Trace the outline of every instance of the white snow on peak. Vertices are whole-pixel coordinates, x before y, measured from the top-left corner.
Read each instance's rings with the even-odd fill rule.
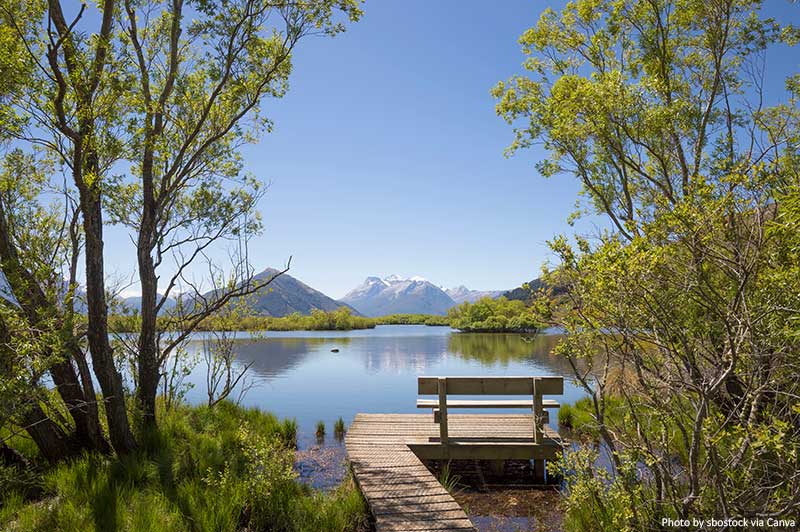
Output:
[[[391,284],[403,282],[428,282],[428,280],[420,276],[405,277],[395,274],[387,276],[383,280]]]

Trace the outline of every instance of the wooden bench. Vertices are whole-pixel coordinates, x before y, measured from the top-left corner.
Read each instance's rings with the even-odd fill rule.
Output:
[[[437,395],[438,399],[417,399],[417,408],[431,408],[434,413],[434,422],[439,424],[441,443],[447,445],[449,440],[447,415],[450,408],[465,408],[476,409],[495,408],[510,409],[523,408],[531,410],[533,419],[533,444],[542,444],[544,437],[544,425],[550,420],[545,408],[556,408],[560,406],[557,401],[543,398],[544,395],[563,395],[563,377],[557,376],[499,377],[430,377],[424,376],[418,378],[418,395]],[[527,396],[531,399],[504,399],[488,400],[482,399],[448,400],[448,395],[461,395],[480,396],[484,395],[507,396]]]

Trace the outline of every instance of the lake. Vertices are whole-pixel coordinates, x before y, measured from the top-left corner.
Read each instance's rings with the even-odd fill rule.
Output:
[[[270,411],[281,417],[295,418],[299,426],[299,443],[301,450],[315,444],[315,424],[323,420],[331,437],[335,420],[341,416],[349,426],[356,413],[425,413],[416,408],[417,376],[560,375],[569,376],[573,373],[567,361],[549,355],[560,336],[544,334],[533,336],[491,333],[460,333],[448,327],[389,325],[367,330],[266,332],[255,338],[246,333],[239,333],[237,343],[238,364],[252,363],[249,374],[253,381],[241,404]],[[205,366],[201,363],[187,378],[194,386],[185,397],[191,402],[206,401]],[[559,400],[571,403],[586,394],[570,380],[565,378],[565,394]],[[189,345],[190,352],[199,353],[202,349],[201,335]],[[551,411],[551,419],[555,420],[556,413]]]

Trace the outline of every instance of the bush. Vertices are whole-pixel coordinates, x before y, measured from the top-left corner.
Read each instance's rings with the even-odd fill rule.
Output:
[[[448,312],[448,318],[451,327],[464,331],[481,332],[536,332],[539,328],[539,324],[534,318],[532,310],[521,301],[509,300],[504,297],[494,299],[490,298],[484,298],[472,303],[466,302],[452,308]]]

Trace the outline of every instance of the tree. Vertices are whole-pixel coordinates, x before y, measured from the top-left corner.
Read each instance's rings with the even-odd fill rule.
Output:
[[[134,180],[120,185],[130,202],[120,202],[115,209],[120,220],[137,231],[138,272],[142,291],[142,324],[139,339],[138,399],[147,423],[155,423],[155,403],[160,364],[181,340],[181,335],[161,346],[156,319],[164,303],[178,284],[194,291],[192,312],[181,318],[177,328],[188,335],[199,323],[233,299],[265,287],[273,278],[254,282],[246,254],[246,240],[260,229],[260,220],[252,214],[263,191],[260,181],[243,174],[237,150],[242,143],[255,141],[271,125],[259,108],[264,97],[280,97],[287,91],[292,52],[301,38],[315,34],[335,34],[344,29],[334,18],[338,11],[355,21],[360,16],[357,0],[271,3],[260,0],[237,0],[200,5],[192,18],[186,16],[184,0],[135,2],[126,0],[120,24],[123,30],[121,57],[130,89],[127,119],[137,132],[130,138]],[[228,238],[241,243],[232,256],[232,276],[207,299],[184,274],[213,245]],[[172,258],[173,272],[158,295],[158,271]]]
[[[13,148],[4,158],[0,181],[0,260],[11,291],[17,295],[18,305],[3,308],[2,339],[3,373],[4,377],[19,377],[35,390],[24,394],[26,401],[15,399],[17,390],[3,400],[12,407],[3,411],[28,432],[46,458],[55,460],[84,449],[106,451],[108,446],[100,427],[94,389],[79,335],[74,327],[74,305],[75,271],[81,244],[81,238],[73,202],[68,190],[50,187],[44,173],[51,169],[47,162]],[[3,50],[0,60],[0,142],[5,143],[23,132],[27,116],[18,103],[35,79],[36,62],[25,45],[37,31],[37,24],[43,15],[43,4],[36,2],[23,5],[4,1],[0,5],[0,40]],[[41,406],[40,378],[48,373],[74,424],[74,429],[52,420]],[[62,196],[63,201],[45,207],[39,198],[44,192]]]
[[[49,208],[40,204],[39,199],[46,189],[45,169],[31,157],[16,149],[6,156],[0,178],[0,259],[10,287],[17,301],[17,306],[4,302],[0,331],[0,350],[6,366],[2,373],[19,378],[4,401],[17,404],[8,414],[28,432],[46,458],[56,460],[85,449],[108,451],[108,446],[100,426],[94,388],[86,361],[79,332],[75,328],[74,298],[76,269],[80,244],[76,211],[68,196]],[[45,373],[49,374],[74,423],[74,431],[50,418],[40,404],[48,402],[41,380]],[[29,390],[18,389],[21,382],[25,382]],[[27,398],[14,400],[14,396]]]
[[[111,444],[118,454],[128,453],[136,447],[127,409],[125,391],[108,334],[108,300],[103,250],[105,224],[122,223],[135,233],[138,272],[143,293],[142,320],[136,355],[136,393],[145,428],[155,426],[155,398],[165,361],[204,319],[222,308],[229,300],[252,292],[268,284],[272,279],[253,280],[246,244],[261,228],[255,207],[264,190],[260,181],[244,174],[237,150],[243,143],[254,141],[270,127],[260,108],[265,97],[281,97],[286,90],[294,46],[306,35],[339,33],[344,27],[338,18],[356,20],[360,15],[357,0],[315,0],[311,2],[246,0],[212,2],[102,1],[97,20],[86,16],[89,5],[64,6],[59,0],[33,1],[22,7],[3,1],[2,43],[12,43],[3,59],[4,76],[0,104],[3,134],[53,165],[52,182],[60,170],[70,178],[63,189],[76,197],[76,217],[84,259],[87,317],[85,337],[94,372],[102,392]],[[164,337],[155,320],[167,299],[177,291],[183,292],[182,312],[167,317],[164,328],[177,333]],[[205,261],[210,275],[225,281],[209,294],[191,280]],[[231,243],[231,266],[228,270],[208,259],[212,247]],[[5,77],[6,68],[20,66],[19,76]],[[68,294],[75,294],[76,279],[70,279]]]
[[[115,366],[108,333],[108,311],[104,262],[104,223],[103,206],[104,176],[121,155],[121,147],[115,134],[115,128],[119,123],[119,102],[123,87],[115,82],[115,73],[108,68],[113,54],[113,18],[116,5],[115,0],[104,0],[100,5],[100,27],[94,35],[75,30],[87,7],[83,3],[74,18],[68,22],[60,0],[50,0],[47,9],[46,39],[26,44],[41,71],[36,83],[30,85],[28,97],[36,110],[32,127],[21,136],[48,149],[68,168],[78,194],[85,245],[84,260],[88,319],[87,336],[93,369],[103,393],[107,421],[112,444],[117,453],[129,453],[136,446],[129,422],[121,376]],[[40,129],[51,135],[41,138]]]
[[[465,302],[448,310],[448,319],[451,327],[464,331],[503,332],[535,332],[540,327],[532,311],[523,301],[515,300],[510,300],[504,297],[494,298],[486,297],[474,302]]]
[[[555,351],[570,361],[576,377],[593,399],[595,429],[610,451],[616,476],[606,484],[592,480],[592,464],[579,457],[569,481],[568,524],[585,529],[621,528],[639,530],[659,526],[662,517],[786,516],[800,508],[798,462],[797,372],[800,352],[796,331],[800,292],[794,259],[789,205],[799,189],[797,79],[788,80],[785,104],[764,106],[764,61],[771,44],[796,42],[796,32],[760,15],[760,2],[731,0],[695,1],[649,0],[575,1],[558,13],[549,9],[521,39],[531,77],[519,76],[494,88],[500,114],[518,127],[511,152],[542,141],[550,156],[537,167],[544,176],[567,175],[579,178],[591,209],[608,216],[611,228],[593,239],[557,237],[550,244],[560,261],[543,279],[565,295],[555,300],[537,302],[543,316],[569,333]]]

